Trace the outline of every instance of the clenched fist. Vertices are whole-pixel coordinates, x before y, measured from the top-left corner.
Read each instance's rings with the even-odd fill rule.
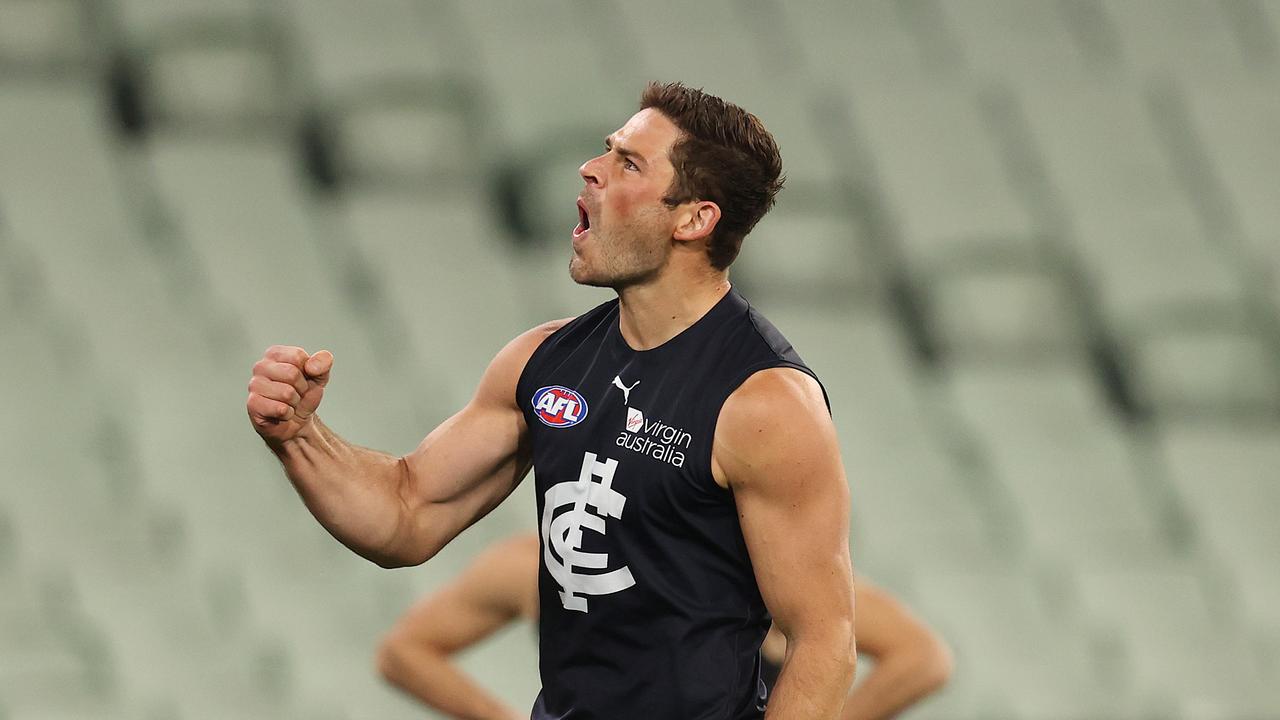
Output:
[[[308,423],[321,401],[333,362],[333,354],[323,349],[311,356],[303,348],[277,345],[269,348],[255,365],[248,387],[247,412],[255,429],[269,444],[282,444],[296,436]]]

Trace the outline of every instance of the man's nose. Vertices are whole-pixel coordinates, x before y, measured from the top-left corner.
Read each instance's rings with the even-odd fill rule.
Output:
[[[578,172],[588,186],[597,186],[601,184],[600,180],[601,176],[598,170],[600,157],[596,157],[584,162],[580,167]]]

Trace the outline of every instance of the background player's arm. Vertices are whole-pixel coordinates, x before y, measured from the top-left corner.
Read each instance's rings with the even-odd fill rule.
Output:
[[[521,618],[536,595],[538,560],[538,536],[530,534],[506,540],[485,551],[461,576],[437,592],[422,599],[405,614],[384,639],[378,653],[378,669],[388,681],[419,700],[449,717],[470,720],[510,720],[525,716],[506,706],[458,668],[450,659],[452,655],[480,641],[501,627]]]
[[[755,373],[723,405],[714,440],[713,472],[733,491],[743,533],[763,598],[789,644],[766,717],[770,720],[832,720],[838,717],[854,677],[855,661],[853,581],[849,550],[849,495],[833,426],[817,381],[795,369],[778,368]]]
[[[874,659],[874,667],[853,690],[846,701],[840,720],[887,720],[941,688],[950,677],[952,662],[950,650],[943,640],[892,595],[862,578],[857,578],[855,592],[857,611],[855,626],[858,653]],[[771,629],[760,651],[772,664],[779,665],[785,656],[787,640],[776,627]]]
[[[909,609],[887,592],[859,578],[856,593],[858,614],[855,626],[859,651],[875,659],[874,668],[846,699],[842,720],[887,720],[942,687],[950,676],[952,662],[950,650],[940,637],[911,613]]]
[[[413,452],[402,458],[352,445],[327,428],[314,413],[328,379],[332,356],[324,351],[309,357],[303,349],[274,346],[255,367],[247,406],[251,421],[278,458],[309,510],[334,537],[358,554],[387,568],[420,564],[509,495],[528,470],[530,459],[525,422],[516,400],[516,384],[524,366],[536,347],[564,320],[527,331],[501,350],[484,373],[475,395],[466,407],[433,430]]]

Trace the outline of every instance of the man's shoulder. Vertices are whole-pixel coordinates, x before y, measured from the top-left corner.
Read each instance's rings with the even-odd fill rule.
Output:
[[[569,317],[545,322],[522,333],[510,341],[500,352],[495,361],[502,360],[514,366],[523,367],[530,357],[546,340],[576,318]]]
[[[723,405],[721,422],[740,419],[749,423],[754,418],[775,418],[780,410],[805,413],[812,412],[825,415],[825,399],[821,385],[812,374],[791,365],[781,365],[761,369],[751,374],[730,394]]]
[[[785,456],[796,453],[807,454],[815,448],[810,446],[819,438],[826,440],[833,436],[823,390],[819,382],[809,373],[792,366],[766,367],[751,374],[730,394],[721,407],[717,422],[713,448],[713,474],[721,487],[729,487],[730,468],[740,470],[773,461],[776,456]]]

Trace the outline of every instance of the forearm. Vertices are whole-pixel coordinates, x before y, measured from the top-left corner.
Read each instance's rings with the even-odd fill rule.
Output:
[[[852,633],[833,632],[815,635],[814,639],[806,641],[799,639],[789,642],[786,657],[773,693],[769,700],[766,720],[836,720],[839,716],[854,677],[856,657],[853,647]]]
[[[296,436],[283,444],[268,444],[282,464],[286,474],[309,510],[329,533],[357,554],[385,567],[400,566],[414,562],[405,529],[410,526],[401,493],[406,471],[401,458],[349,444],[313,416],[307,427]]]
[[[874,668],[866,678],[849,696],[845,704],[841,720],[882,720],[890,718],[944,685],[950,670],[949,656],[944,651],[931,649],[903,653],[878,659]]]
[[[383,647],[379,657],[379,670],[389,682],[428,706],[437,710],[448,717],[464,720],[513,720],[522,716],[482,688],[443,655],[430,648],[406,644]]]

